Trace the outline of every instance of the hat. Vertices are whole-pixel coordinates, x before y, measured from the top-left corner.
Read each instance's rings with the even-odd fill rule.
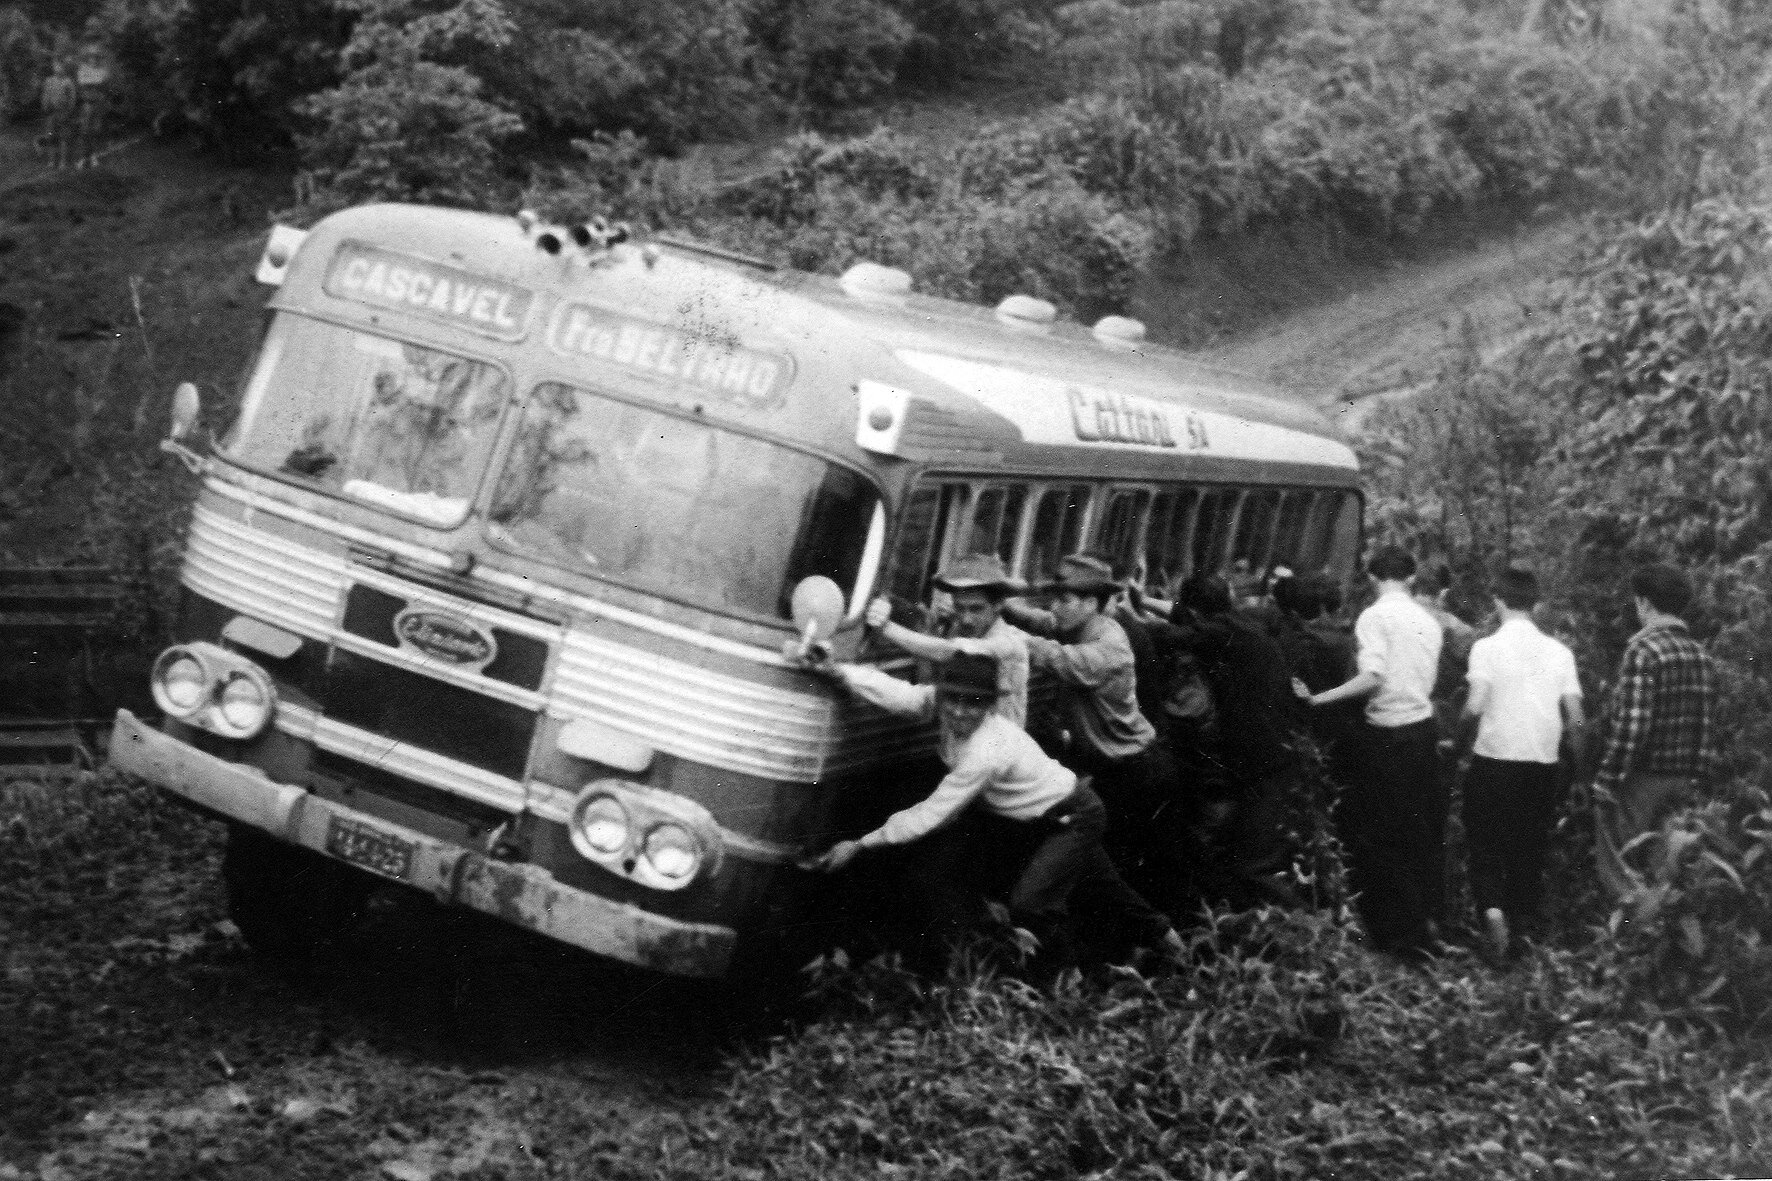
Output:
[[[1114,578],[1110,565],[1099,559],[1082,555],[1071,555],[1061,559],[1054,577],[1046,584],[1045,589],[1057,592],[1069,591],[1080,594],[1106,593],[1121,590],[1121,584]]]
[[[994,656],[961,652],[953,655],[939,666],[935,687],[938,694],[949,693],[975,697],[995,698],[999,695],[998,662]]]
[[[932,583],[939,589],[950,592],[975,589],[1015,591],[1021,589],[1021,584],[1009,575],[999,556],[989,553],[977,553],[963,556],[949,563],[938,572]]]

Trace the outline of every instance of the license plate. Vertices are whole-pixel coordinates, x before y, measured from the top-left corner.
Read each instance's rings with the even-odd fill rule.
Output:
[[[352,820],[334,817],[329,822],[326,844],[327,851],[338,858],[391,878],[403,880],[409,876],[414,848],[413,843]]]

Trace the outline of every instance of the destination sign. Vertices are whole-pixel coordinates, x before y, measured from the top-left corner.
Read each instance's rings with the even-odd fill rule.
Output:
[[[349,241],[336,251],[323,286],[328,294],[386,308],[411,312],[457,325],[482,334],[507,339],[521,339],[533,300],[533,292],[476,273]]]
[[[1119,443],[1170,448],[1185,446],[1190,450],[1204,450],[1210,446],[1203,419],[1195,412],[1173,408],[1155,400],[1136,395],[1070,387],[1067,392],[1074,432],[1078,441]],[[1177,414],[1182,420],[1179,432],[1172,419]]]
[[[710,395],[754,409],[779,405],[793,375],[791,358],[782,353],[750,347],[729,336],[689,332],[588,305],[565,304],[555,314],[547,337],[550,349],[564,356],[605,362],[685,384]]]

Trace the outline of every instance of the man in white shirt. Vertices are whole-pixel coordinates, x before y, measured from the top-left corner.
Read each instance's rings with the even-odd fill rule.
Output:
[[[1478,726],[1464,788],[1463,813],[1472,893],[1496,957],[1507,955],[1511,929],[1534,914],[1542,901],[1543,873],[1557,808],[1559,750],[1566,731],[1577,742],[1584,723],[1581,692],[1573,654],[1565,645],[1541,632],[1530,618],[1540,592],[1534,573],[1512,567],[1501,574],[1493,591],[1501,623],[1495,635],[1477,641],[1471,650],[1465,720]]]
[[[1375,946],[1414,961],[1433,950],[1444,901],[1444,839],[1449,797],[1438,768],[1438,739],[1431,700],[1443,636],[1439,623],[1411,597],[1409,583],[1415,572],[1415,560],[1399,547],[1385,547],[1367,565],[1378,597],[1355,621],[1356,673],[1349,681],[1314,694],[1296,679],[1293,690],[1313,708],[1365,697],[1364,722],[1357,744],[1355,771],[1337,803],[1336,816],[1348,858],[1348,872],[1368,935]]]
[[[935,685],[912,685],[871,667],[836,662],[826,670],[859,698],[891,713],[939,720],[938,753],[949,771],[927,798],[888,817],[881,825],[857,838],[838,842],[807,867],[828,872],[842,870],[863,851],[910,845],[952,825],[976,803],[985,823],[958,845],[933,849],[910,869],[905,885],[929,900],[937,938],[951,943],[967,927],[960,898],[973,886],[1005,896],[1012,923],[1034,933],[1061,963],[1069,951],[1065,920],[1072,891],[1087,883],[1090,897],[1120,931],[1176,960],[1183,946],[1168,920],[1123,882],[1100,844],[1107,820],[1100,800],[1073,772],[1045,754],[1026,733],[993,710],[999,687],[997,662],[989,656],[959,652],[941,664]]]

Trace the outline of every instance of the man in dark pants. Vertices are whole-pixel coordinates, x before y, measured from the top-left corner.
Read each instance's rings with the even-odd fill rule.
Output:
[[[1385,547],[1367,567],[1378,596],[1355,623],[1357,674],[1341,684],[1315,694],[1295,679],[1294,691],[1314,709],[1360,698],[1366,699],[1357,763],[1337,805],[1337,820],[1349,860],[1349,875],[1368,934],[1376,947],[1416,961],[1437,946],[1437,926],[1444,909],[1445,846],[1448,793],[1438,766],[1438,737],[1431,700],[1443,636],[1439,623],[1410,596],[1409,581],[1416,569],[1413,557],[1398,547]]]
[[[1186,819],[1178,803],[1176,770],[1136,702],[1135,656],[1123,628],[1104,612],[1121,589],[1105,561],[1077,554],[1062,559],[1055,577],[1045,588],[1051,595],[1050,610],[1040,610],[1014,599],[1004,605],[1005,616],[1029,633],[1030,668],[1046,672],[1059,683],[1060,723],[1068,737],[1061,759],[1076,772],[1089,775],[1108,812],[1108,848],[1133,886],[1172,917],[1187,909]]]
[[[1297,780],[1298,765],[1290,734],[1297,709],[1281,649],[1247,613],[1234,606],[1230,584],[1220,575],[1203,572],[1190,576],[1180,588],[1164,638],[1193,652],[1212,691],[1220,724],[1220,752],[1230,785],[1229,814],[1216,839],[1223,869],[1212,889],[1234,908],[1264,904],[1297,905],[1297,898],[1285,877],[1292,859],[1285,832],[1285,803]]]
[[[1350,631],[1330,618],[1341,602],[1339,588],[1327,574],[1287,575],[1275,582],[1272,592],[1277,615],[1274,637],[1286,659],[1288,669],[1314,694],[1341,684],[1357,672],[1355,645]],[[1340,785],[1348,781],[1361,728],[1361,702],[1352,700],[1313,710],[1306,707],[1303,721],[1323,760],[1324,769],[1330,780]]]
[[[1583,725],[1582,698],[1573,654],[1564,644],[1540,632],[1530,615],[1539,598],[1537,578],[1529,571],[1512,567],[1501,574],[1493,591],[1501,625],[1493,635],[1476,641],[1469,654],[1469,692],[1464,709],[1465,722],[1477,728],[1462,798],[1471,890],[1494,956],[1502,959],[1509,950],[1511,932],[1536,915],[1542,897],[1544,869],[1558,804],[1558,760],[1565,732],[1578,736]]]
[[[858,697],[892,713],[938,719],[940,758],[950,770],[927,798],[898,812],[860,838],[838,842],[808,866],[828,873],[842,869],[864,850],[922,844],[934,855],[913,860],[908,887],[933,899],[930,917],[937,939],[951,943],[968,925],[969,886],[1006,899],[1012,922],[1034,933],[1061,963],[1068,958],[1067,911],[1073,892],[1086,885],[1092,901],[1113,911],[1108,917],[1172,959],[1181,956],[1183,945],[1168,921],[1122,881],[1100,844],[1107,820],[1101,802],[1071,771],[1046,755],[1026,733],[994,711],[1000,685],[996,660],[984,655],[957,653],[941,664],[935,685],[914,686],[865,665],[831,664],[827,671]],[[962,841],[942,843],[925,840],[967,815],[970,827]]]

